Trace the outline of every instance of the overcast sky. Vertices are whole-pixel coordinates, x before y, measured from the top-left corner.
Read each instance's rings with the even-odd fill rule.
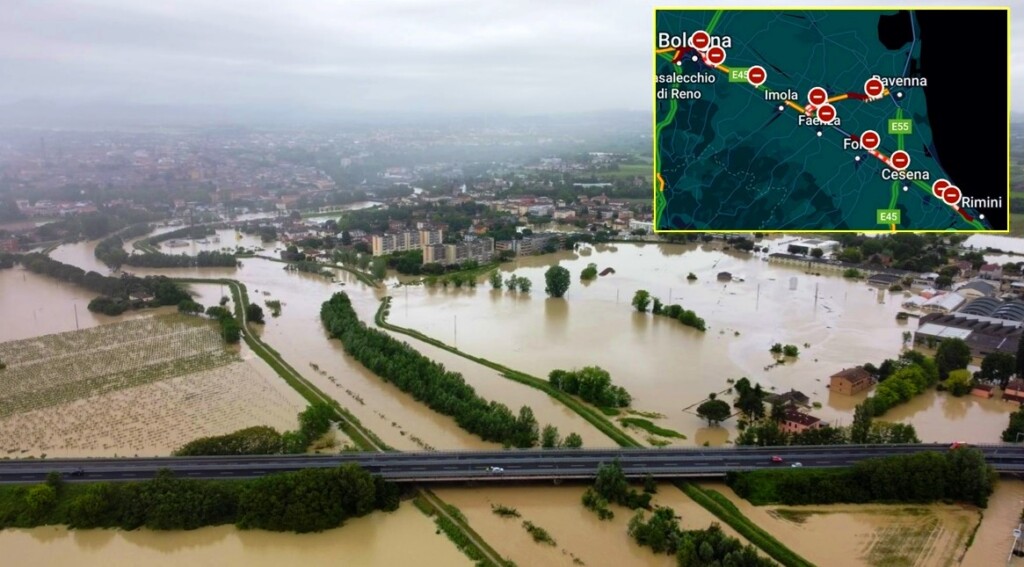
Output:
[[[88,0],[82,1],[2,0],[0,23],[0,104],[32,100],[78,103],[229,105],[238,107],[455,113],[499,110],[511,114],[624,109],[646,111],[650,108],[652,2],[623,0],[365,0]],[[1013,41],[1013,108],[1024,111],[1024,42]],[[1020,39],[1024,21],[1024,5],[1013,12],[1014,38]],[[933,1],[928,4],[965,5],[971,0]],[[772,5],[778,2],[746,0],[743,5]],[[878,5],[872,0],[848,4]]]

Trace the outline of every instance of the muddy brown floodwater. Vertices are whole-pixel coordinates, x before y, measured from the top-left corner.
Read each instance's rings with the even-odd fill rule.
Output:
[[[875,504],[855,505],[845,504],[822,506],[754,506],[739,497],[727,486],[721,483],[703,483],[705,487],[719,491],[732,501],[746,516],[791,549],[816,565],[832,567],[888,567],[897,565],[918,567],[993,566],[1002,563],[978,562],[964,558],[970,536],[982,519],[981,511],[973,507],[947,504],[913,505],[909,504],[887,505]],[[986,550],[975,556],[991,558],[992,553]],[[971,550],[980,543],[975,541]],[[1008,546],[999,551],[1009,551]]]
[[[722,393],[731,386],[726,380],[747,377],[776,393],[797,389],[822,406],[809,411],[832,424],[845,425],[852,421],[852,409],[866,394],[851,397],[831,393],[826,386],[831,374],[844,368],[897,356],[903,347],[903,332],[916,330],[916,322],[896,322],[903,295],[878,290],[834,274],[808,275],[800,269],[768,262],[762,256],[720,250],[717,245],[613,244],[545,256],[522,258],[501,268],[504,278],[513,272],[534,282],[530,296],[491,290],[487,283],[473,289],[411,287],[387,290],[394,295],[390,321],[425,333],[469,352],[545,378],[552,369],[598,365],[610,371],[614,381],[631,391],[636,409],[665,415],[657,423],[688,435],[683,444],[721,444],[735,435],[735,419],[721,427],[709,427],[695,414],[695,407],[712,392]],[[918,397],[882,418],[914,422],[922,441],[996,441],[1012,408],[1000,403],[969,397],[954,399],[940,392]],[[629,305],[638,288],[694,311],[709,324],[705,334],[665,318],[638,313]],[[571,270],[572,283],[565,299],[549,299],[544,293],[544,271],[555,262]],[[775,343],[798,345],[800,356],[776,367],[768,348]],[[585,284],[579,280],[579,273],[589,262],[616,272]],[[719,282],[718,272],[728,272],[744,281]],[[697,276],[696,282],[686,280],[690,272]]]
[[[581,497],[586,487],[581,485],[549,486],[489,487],[486,491],[451,488],[434,491],[447,502],[456,506],[465,514],[471,525],[496,551],[520,565],[559,565],[572,566],[576,557],[589,567],[634,565],[667,567],[675,565],[675,558],[664,554],[658,555],[636,544],[627,533],[628,523],[635,513],[624,506],[611,505],[615,517],[604,522],[593,512],[583,507]],[[681,519],[682,529],[704,529],[717,519],[689,498],[679,489],[669,484],[661,484],[653,501],[654,505],[671,507]],[[535,542],[522,526],[522,521],[529,521],[549,532],[557,544],[553,546]],[[493,513],[491,505],[501,505],[515,508],[521,514],[519,518],[504,518]],[[722,526],[725,532],[734,537],[739,537],[730,527]]]
[[[113,565],[224,567],[278,567],[292,565],[311,567],[345,565],[373,566],[418,565],[429,567],[473,565],[443,534],[437,535],[432,521],[407,502],[393,513],[377,512],[365,517],[350,520],[341,528],[313,534],[297,534],[239,530],[231,526],[210,527],[191,531],[158,532],[154,531],[85,530],[73,531],[55,527],[0,531],[0,549],[20,567],[107,567]]]

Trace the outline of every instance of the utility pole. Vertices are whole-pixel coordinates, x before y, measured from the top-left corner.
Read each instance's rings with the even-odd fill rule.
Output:
[[[76,327],[76,331],[79,330],[79,324],[77,312],[77,303],[73,303],[74,309],[75,321]]]
[[[457,345],[457,315],[453,315],[453,344]]]

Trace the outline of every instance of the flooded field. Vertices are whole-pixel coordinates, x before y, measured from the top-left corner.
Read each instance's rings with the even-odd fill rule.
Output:
[[[937,567],[995,565],[996,563],[961,563],[971,534],[981,520],[981,512],[975,508],[943,504],[921,505],[881,505],[771,506],[755,507],[737,496],[725,484],[707,483],[706,487],[715,489],[729,497],[746,516],[810,562],[831,567],[887,567],[897,565],[911,567]]]
[[[173,532],[98,530],[71,531],[55,527],[0,531],[0,548],[21,567],[107,567],[113,565],[144,565],[148,567],[177,567],[183,565],[199,567],[278,567],[286,565],[302,565],[306,567],[349,565],[390,567],[396,565],[420,565],[426,567],[468,566],[473,564],[442,534],[436,534],[432,521],[406,501],[395,513],[378,513],[350,520],[341,528],[313,534],[297,534],[239,530],[230,526],[225,526]]]
[[[434,491],[439,497],[459,508],[467,517],[471,526],[501,554],[520,565],[573,565],[576,558],[588,567],[633,565],[674,567],[675,559],[667,555],[656,555],[647,548],[640,547],[628,536],[627,527],[634,512],[624,507],[612,505],[616,517],[602,522],[595,513],[583,507],[581,497],[586,487],[581,485],[539,486],[489,487],[486,491],[450,488]],[[667,484],[661,484],[653,504],[672,507],[681,518],[682,529],[704,529],[716,520],[709,512],[691,500],[677,488]],[[546,529],[557,543],[553,546],[535,542],[521,525],[524,520]],[[491,505],[502,505],[515,508],[522,516],[504,518],[493,513]],[[722,529],[734,538],[738,535],[727,526]]]
[[[1024,565],[1024,558],[1009,555],[1014,541],[1013,531],[1021,524],[1021,512],[1024,508],[1024,481],[1003,477],[996,485],[995,491],[989,501],[989,507],[984,510],[984,517],[975,535],[974,542],[964,557],[963,563],[964,567],[996,565],[1011,565],[1017,567]],[[1007,564],[1008,558],[1013,559]]]
[[[501,268],[504,277],[511,273],[532,279],[534,292],[527,296],[491,290],[487,283],[472,289],[410,287],[388,291],[395,296],[390,322],[414,328],[469,352],[545,378],[551,370],[596,364],[610,371],[615,383],[625,386],[634,396],[634,408],[666,415],[656,423],[688,435],[682,444],[720,444],[735,435],[733,420],[711,429],[696,416],[694,409],[710,393],[728,390],[728,380],[745,376],[776,393],[797,388],[823,407],[810,411],[832,424],[848,424],[859,398],[833,394],[826,388],[830,375],[844,368],[897,356],[903,347],[902,332],[916,329],[916,324],[894,321],[903,298],[833,274],[811,275],[793,267],[769,263],[754,255],[719,250],[716,245],[616,244],[547,256],[522,258]],[[968,398],[947,402],[944,393],[916,399],[885,419],[910,419],[923,440],[947,440],[946,432],[931,432],[929,426],[947,418],[966,441],[995,441],[1006,423],[1003,407]],[[629,303],[638,288],[694,311],[708,322],[705,334],[668,319],[635,312]],[[544,293],[544,271],[555,261],[570,270],[573,280],[565,300],[548,299]],[[798,345],[801,356],[778,366],[768,348],[775,343]],[[578,281],[579,273],[589,262],[616,272],[585,284]],[[716,279],[721,271],[740,277],[726,283]],[[698,280],[687,281],[689,272]]]
[[[992,248],[1018,254],[1024,254],[1024,238],[987,234],[973,234],[963,244],[963,246],[978,249]]]
[[[552,369],[596,364],[610,370],[614,381],[632,392],[635,409],[665,416],[655,423],[687,435],[673,444],[724,444],[735,435],[735,420],[711,428],[696,416],[694,408],[712,392],[726,392],[729,380],[745,376],[776,393],[797,389],[822,406],[809,411],[828,422],[842,426],[851,422],[853,407],[864,397],[832,394],[826,387],[831,374],[844,368],[897,356],[903,347],[903,332],[916,330],[915,322],[895,322],[903,298],[833,274],[806,274],[799,268],[767,262],[761,256],[721,250],[719,244],[656,244],[601,245],[553,255],[521,258],[502,267],[503,276],[513,273],[532,279],[534,291],[527,295],[491,290],[486,281],[471,289],[410,286],[376,291],[358,282],[352,275],[338,270],[339,286],[319,276],[286,272],[282,264],[257,258],[243,259],[240,269],[136,269],[136,273],[235,278],[247,283],[253,301],[280,300],[285,304],[280,318],[270,318],[262,334],[285,358],[347,406],[398,449],[488,446],[378,379],[344,356],[338,342],[325,340],[318,318],[320,304],[334,291],[347,290],[361,318],[370,321],[384,292],[394,296],[390,321],[422,332],[472,353],[545,378]],[[996,441],[1011,408],[997,402],[931,392],[893,410],[884,419],[914,422],[923,441],[948,441],[951,431],[967,442]],[[542,423],[553,422],[562,432],[575,431],[599,444],[602,438],[590,426],[533,391],[502,378],[488,369],[402,336],[427,355],[460,372],[487,397],[513,405],[530,403]],[[708,322],[705,334],[668,319],[635,312],[629,302],[638,288],[694,311]],[[548,299],[544,292],[544,271],[555,261],[568,268],[574,279],[565,300]],[[768,348],[775,342],[799,346],[800,356],[778,366]],[[616,271],[589,283],[579,282],[578,273],[590,262]],[[718,281],[719,271],[736,276],[729,282]],[[633,431],[634,437],[645,439],[645,432]]]
[[[254,425],[270,425],[284,430],[296,427],[296,415],[306,405],[299,395],[285,385],[263,362],[246,352],[248,360],[241,359],[238,347],[225,347],[209,321],[174,314],[134,319],[84,330],[0,343],[0,358],[8,365],[0,374],[0,453],[12,456],[57,456],[165,455],[189,440],[203,436],[221,434]]]
[[[117,318],[89,312],[86,305],[97,295],[88,290],[16,267],[0,270],[0,310],[3,314],[3,322],[0,326],[0,342],[22,339],[46,334],[84,329],[111,322],[151,315],[155,312],[168,313],[167,309],[128,312]]]
[[[87,272],[94,271],[103,275],[110,275],[111,271],[108,267],[97,259],[94,254],[96,246],[100,240],[91,240],[67,244],[62,244],[58,246],[48,255],[52,258],[63,263],[76,265]]]

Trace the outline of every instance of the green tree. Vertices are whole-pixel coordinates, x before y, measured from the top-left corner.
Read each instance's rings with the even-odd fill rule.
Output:
[[[872,425],[873,414],[867,403],[860,403],[855,408],[853,420],[850,430],[850,442],[856,444],[864,444],[869,442],[869,437]]]
[[[588,266],[581,271],[580,279],[585,281],[594,279],[597,277],[598,273],[597,265],[593,263],[589,263]]]
[[[1003,432],[1001,437],[1003,442],[1020,442],[1024,435],[1020,435],[1024,432],[1024,406],[1021,406],[1018,410],[1010,414],[1008,427]]]
[[[565,448],[572,448],[570,449],[580,448],[583,446],[583,442],[581,436],[573,431],[572,433],[568,434],[561,445]]]
[[[871,444],[904,444],[921,443],[920,439],[917,437],[915,428],[911,424],[907,424],[883,422],[872,422],[867,442]]]
[[[985,356],[981,364],[980,378],[984,380],[998,383],[1001,388],[1005,388],[1009,380],[1015,372],[1016,362],[1014,355],[1002,352],[994,352]]]
[[[706,420],[709,425],[714,425],[723,421],[729,417],[731,410],[728,403],[721,400],[711,399],[697,406],[697,415]]]
[[[799,355],[799,351],[797,345],[788,344],[783,347],[783,355],[787,357],[796,357]]]
[[[663,304],[658,297],[653,298],[653,303],[651,311],[653,315],[661,315],[663,311]]]
[[[545,273],[545,279],[546,285],[545,290],[548,295],[553,298],[560,298],[564,296],[570,285],[570,272],[565,268],[557,265],[549,268]]]
[[[500,271],[496,270],[491,273],[489,281],[493,289],[498,290],[502,289],[502,277]]]
[[[520,293],[529,293],[532,286],[532,282],[529,278],[525,277],[519,277],[517,283],[518,289]]]
[[[505,285],[508,291],[513,292],[515,291],[518,284],[518,278],[515,274],[511,274],[505,281]]]
[[[824,253],[822,249],[820,248],[815,248],[811,249],[810,254],[813,258],[822,258]]]
[[[638,312],[645,313],[651,301],[651,297],[648,291],[640,289],[636,291],[632,300],[632,306],[634,306]]]
[[[204,307],[200,304],[190,299],[185,299],[178,303],[177,309],[180,313],[191,314],[196,314],[203,313]]]
[[[844,249],[839,253],[839,258],[841,261],[858,264],[863,261],[863,256],[860,250],[855,247],[849,247]]]
[[[965,369],[959,369],[950,371],[948,378],[942,382],[942,387],[954,396],[959,397],[969,393],[973,385],[971,373]]]
[[[25,499],[28,515],[35,521],[39,521],[52,511],[58,502],[57,492],[54,487],[47,484],[34,485],[26,491]]]
[[[548,423],[543,429],[541,433],[541,448],[556,448],[560,446],[561,442],[560,436],[557,427],[556,427]]]
[[[258,305],[254,303],[250,303],[246,310],[246,320],[253,323],[262,324],[264,323],[264,313],[262,308]]]
[[[949,375],[952,370],[961,369],[965,369],[971,361],[971,352],[969,347],[964,340],[957,338],[950,338],[942,341],[939,345],[935,355],[935,361],[937,365],[940,379],[945,380]]]

